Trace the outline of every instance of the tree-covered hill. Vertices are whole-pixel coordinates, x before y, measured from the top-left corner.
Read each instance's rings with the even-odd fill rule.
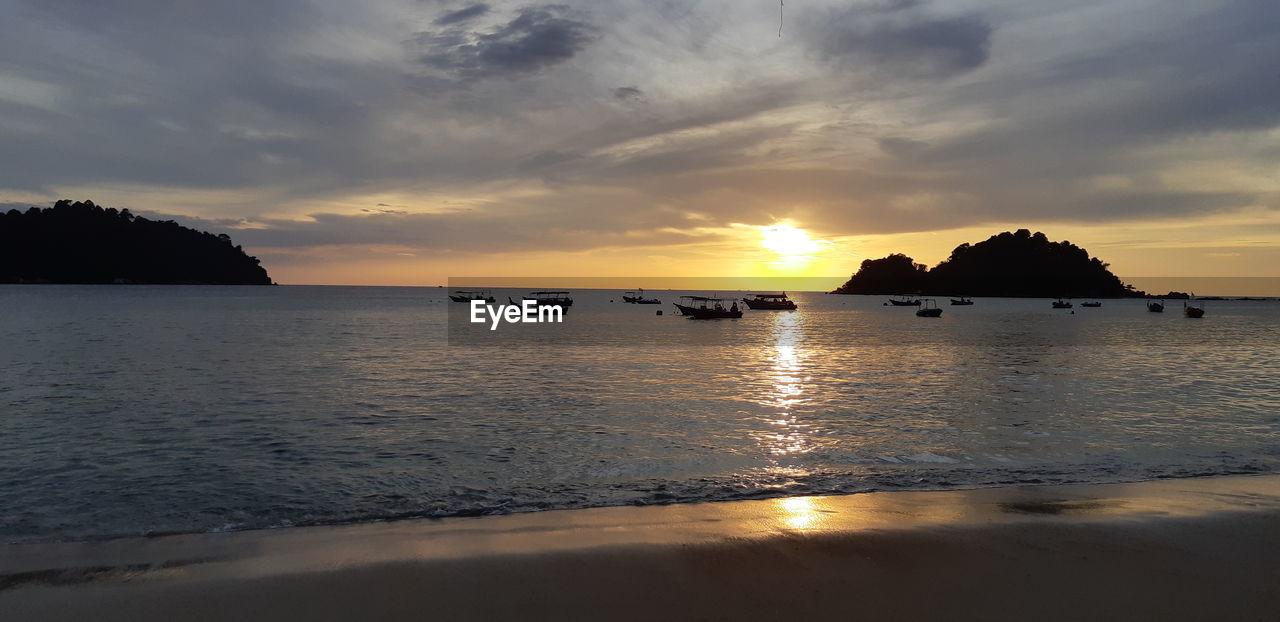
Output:
[[[184,227],[172,221],[157,221],[135,216],[128,211],[101,207],[90,201],[76,202],[61,199],[51,208],[42,209],[33,207],[24,212],[13,210],[0,214],[0,282],[23,283],[259,284],[268,286],[272,282],[259,260],[246,254],[226,234],[216,235]]]
[[[858,272],[833,293],[864,294],[925,293],[941,295],[1050,297],[1066,296],[1117,297],[1141,295],[1109,271],[1108,264],[1089,256],[1087,251],[1066,241],[1052,242],[1042,233],[1021,229],[1016,232],[1004,232],[976,244],[963,244],[954,249],[949,258],[929,270],[905,255],[895,254],[878,260],[864,260]]]

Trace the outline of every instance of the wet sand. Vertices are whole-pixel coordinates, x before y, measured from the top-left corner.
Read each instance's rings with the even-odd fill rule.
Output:
[[[899,492],[722,503],[559,511],[497,517],[397,521],[372,524],[0,547],[0,620],[345,620],[496,619],[596,620],[716,619],[1016,620],[1273,620],[1280,606],[1280,476],[1237,476],[1126,484],[1007,488],[935,492]]]

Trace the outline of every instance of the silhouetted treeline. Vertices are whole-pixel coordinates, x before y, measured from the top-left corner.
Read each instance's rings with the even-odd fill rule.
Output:
[[[23,212],[14,209],[0,215],[0,282],[56,283],[253,284],[270,285],[271,280],[259,260],[246,254],[224,234],[217,235],[183,227],[172,221],[156,221],[134,216],[127,210],[105,209],[90,201],[76,202],[61,199],[51,208],[42,209],[33,207]]]
[[[1089,256],[1087,251],[1066,241],[1052,242],[1042,233],[1021,229],[1016,232],[1004,232],[977,244],[963,244],[954,249],[949,258],[931,269],[902,254],[894,254],[881,259],[863,261],[857,273],[833,293],[868,294],[921,293],[943,295],[1031,297],[1085,296],[1092,297],[1120,297],[1145,295],[1124,283],[1108,270],[1108,264]]]

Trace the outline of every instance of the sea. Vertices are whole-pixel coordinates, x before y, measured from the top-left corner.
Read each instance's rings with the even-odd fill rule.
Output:
[[[824,494],[1095,482],[1280,472],[1280,301],[1209,301],[1204,319],[1184,318],[1177,300],[1162,314],[1147,312],[1143,300],[1104,300],[1101,308],[1052,309],[1048,299],[977,298],[973,306],[949,306],[938,319],[915,317],[914,308],[885,306],[885,297],[793,293],[797,311],[747,311],[741,319],[698,321],[679,316],[671,304],[682,292],[650,291],[662,305],[624,305],[617,290],[578,290],[563,323],[520,327],[526,333],[491,343],[459,338],[468,305],[449,302],[444,288],[0,285],[0,542],[41,542],[614,506],[704,502]],[[500,299],[523,291],[494,291]]]

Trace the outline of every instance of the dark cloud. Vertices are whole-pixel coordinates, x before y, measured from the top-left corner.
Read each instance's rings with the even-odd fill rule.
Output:
[[[1092,4],[969,2],[964,6],[919,0],[789,3],[784,38],[775,37],[777,12],[746,10],[738,2],[578,2],[578,8],[489,2],[334,3],[300,0],[238,5],[179,3],[158,12],[146,2],[100,3],[8,0],[20,19],[0,20],[0,186],[10,197],[57,197],[64,188],[106,203],[93,189],[148,201],[183,195],[183,211],[205,214],[250,246],[393,244],[419,249],[480,248],[533,249],[686,240],[665,230],[691,228],[681,215],[696,212],[706,227],[793,217],[828,234],[915,231],[989,223],[1176,218],[1249,206],[1279,207],[1275,193],[1230,180],[1202,189],[1178,179],[1182,169],[1242,162],[1242,178],[1280,168],[1280,149],[1268,137],[1280,121],[1280,86],[1273,59],[1280,58],[1280,2],[1252,0],[1205,4],[1126,0]],[[311,223],[261,217],[324,211],[307,205],[371,206],[355,216],[320,215]],[[540,202],[510,202],[503,197],[544,196]],[[241,216],[269,229],[242,229]],[[449,213],[413,214],[429,205]]]
[[[517,75],[531,73],[562,63],[572,58],[596,38],[597,28],[576,16],[565,6],[553,5],[545,7],[527,7],[519,10],[515,18],[493,32],[485,33],[468,33],[453,31],[438,33],[421,33],[418,40],[427,48],[420,59],[428,66],[465,78],[477,78]]]
[[[974,15],[951,17],[935,17],[924,11],[919,2],[906,0],[871,6],[856,6],[805,13],[801,24],[806,43],[822,59],[845,69],[854,71],[877,70],[914,78],[941,78],[968,72],[984,64],[988,60],[992,28],[984,18]]]
[[[437,26],[446,26],[468,21],[486,14],[490,11],[490,5],[483,3],[477,3],[467,7],[447,13],[433,21],[433,24]]]
[[[621,101],[628,102],[637,103],[645,101],[645,96],[643,91],[637,87],[631,86],[618,87],[613,90],[613,94],[615,98]]]

